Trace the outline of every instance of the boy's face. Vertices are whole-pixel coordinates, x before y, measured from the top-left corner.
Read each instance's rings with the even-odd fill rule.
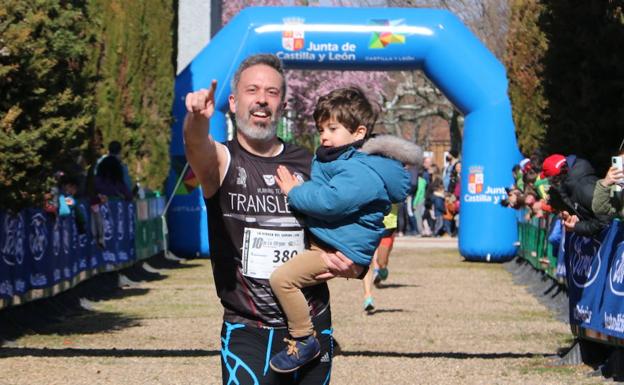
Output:
[[[327,120],[321,123],[318,129],[320,137],[320,144],[324,147],[337,147],[349,144],[364,138],[367,130],[364,126],[360,126],[352,133],[332,116]]]

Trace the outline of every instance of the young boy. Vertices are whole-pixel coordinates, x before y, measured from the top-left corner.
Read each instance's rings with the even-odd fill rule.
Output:
[[[307,227],[311,233],[311,248],[276,269],[270,277],[270,284],[288,319],[289,332],[293,340],[285,340],[290,345],[271,359],[270,366],[274,371],[282,373],[292,372],[316,357],[320,351],[319,343],[314,335],[308,305],[300,289],[322,282],[315,277],[329,270],[322,257],[323,251],[339,251],[359,265],[367,268],[384,232],[383,218],[390,210],[392,203],[401,202],[407,197],[411,177],[402,164],[419,164],[423,153],[417,145],[395,137],[383,136],[369,139],[377,116],[371,104],[359,88],[345,88],[335,90],[319,99],[313,115],[320,137],[321,144],[312,163],[311,180],[303,184],[283,166],[278,166],[276,182],[288,198],[290,208],[306,216]]]

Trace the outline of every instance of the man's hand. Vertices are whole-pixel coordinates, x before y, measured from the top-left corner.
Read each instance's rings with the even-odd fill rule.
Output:
[[[562,213],[561,211],[561,218],[566,231],[570,232],[574,232],[575,225],[580,221],[577,215],[570,215],[567,211],[563,211]]]
[[[189,93],[186,95],[185,104],[188,112],[194,115],[198,114],[208,119],[212,116],[215,110],[214,96],[217,84],[217,80],[212,80],[210,89],[202,89],[198,91]]]
[[[617,183],[621,183],[624,179],[624,172],[616,167],[611,167],[608,171],[604,179],[600,182],[604,187],[608,187],[612,185]]]
[[[276,178],[276,182],[284,194],[287,196],[292,188],[297,186],[303,183],[295,177],[285,166],[281,165],[277,169],[276,174],[277,172]]]
[[[330,271],[314,277],[319,280],[328,280],[336,277],[351,278],[358,278],[363,273],[364,267],[357,265],[343,254],[338,251],[334,253],[322,253],[321,257],[328,266]]]

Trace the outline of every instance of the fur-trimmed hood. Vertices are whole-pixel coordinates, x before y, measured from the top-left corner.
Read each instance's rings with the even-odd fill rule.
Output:
[[[421,147],[416,144],[392,135],[377,135],[367,140],[359,150],[363,152],[372,155],[379,155],[397,160],[406,165],[414,165],[419,167],[422,165],[423,157],[423,152]]]

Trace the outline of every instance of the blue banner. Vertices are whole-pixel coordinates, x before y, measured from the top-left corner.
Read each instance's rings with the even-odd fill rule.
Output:
[[[624,225],[619,221],[614,221],[611,227],[608,235],[603,245],[603,249],[608,251],[608,273],[600,307],[598,331],[615,337],[624,338]]]
[[[64,216],[53,215],[37,209],[26,209],[16,214],[0,212],[0,288],[0,309],[2,303],[10,303],[15,296],[22,296],[34,290],[50,288],[63,282],[73,285],[97,272],[115,270],[136,260],[135,236],[136,216],[135,204],[123,201],[111,200],[105,204],[99,206],[100,226],[96,216],[85,202],[78,202],[70,215]],[[98,241],[98,232],[102,234]]]
[[[565,245],[566,267],[568,283],[568,292],[570,304],[569,315],[571,324],[586,328],[596,329],[598,309],[607,271],[606,258],[602,247],[604,236],[593,238],[579,236],[573,233],[568,233],[565,238]]]
[[[574,234],[567,234],[560,250],[565,255],[570,309],[570,324],[616,338],[624,339],[624,224],[616,219],[599,237],[593,238],[581,237]]]

